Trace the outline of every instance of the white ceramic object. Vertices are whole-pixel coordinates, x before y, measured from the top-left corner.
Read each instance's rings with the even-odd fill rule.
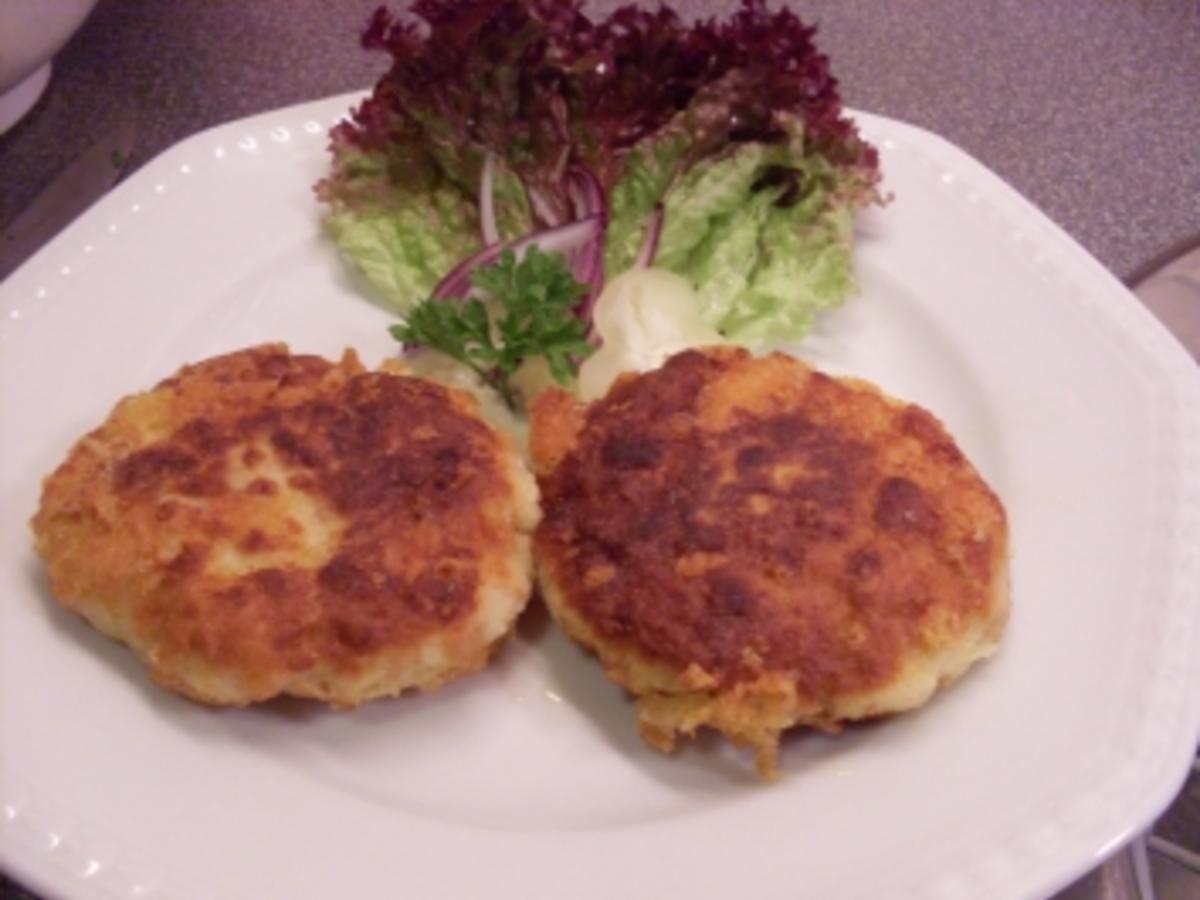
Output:
[[[186,140],[118,186],[0,286],[0,865],[44,892],[66,898],[444,897],[545,898],[1042,898],[1069,882],[1148,825],[1175,793],[1191,761],[1200,713],[1200,377],[1192,360],[1126,289],[1049,220],[980,164],[940,138],[901,123],[862,114],[864,132],[880,146],[893,205],[864,217],[857,247],[863,293],[829,316],[798,350],[825,368],[864,376],[939,413],[1008,505],[1013,531],[1013,616],[1000,653],[920,712],[831,737],[800,733],[784,742],[779,783],[760,785],[744,755],[707,739],[665,758],[639,742],[630,703],[557,629],[528,620],[487,672],[434,693],[337,713],[296,701],[247,710],[207,710],[153,687],[130,653],[61,611],[49,597],[27,531],[42,478],[124,393],[144,388],[185,362],[271,338],[327,355],[353,344],[370,364],[394,352],[387,313],[362,300],[320,232],[311,186],[326,168],[326,130],[353,102],[342,96],[230,124]]]
[[[1200,240],[1196,244],[1151,274],[1136,287],[1137,295],[1171,330],[1184,344],[1196,359],[1200,362]]]
[[[95,5],[96,0],[5,0],[0,5],[0,135],[13,126],[33,105],[45,90],[51,73],[51,60],[82,24]]]

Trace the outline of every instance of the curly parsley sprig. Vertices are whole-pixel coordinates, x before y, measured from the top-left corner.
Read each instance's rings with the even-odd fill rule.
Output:
[[[525,360],[540,356],[546,360],[551,374],[561,385],[569,382],[576,372],[578,363],[595,349],[587,342],[585,324],[573,314],[573,308],[588,289],[576,280],[560,254],[547,254],[534,245],[518,260],[512,250],[505,250],[494,264],[481,268],[471,275],[471,284],[491,297],[491,306],[475,296],[460,299],[426,299],[411,309],[404,322],[390,327],[391,336],[407,345],[424,346],[442,352],[470,368],[499,393],[510,408],[516,409],[516,398],[510,378]]]

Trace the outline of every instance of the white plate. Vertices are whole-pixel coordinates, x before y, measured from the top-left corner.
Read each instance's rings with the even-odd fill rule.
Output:
[[[1200,723],[1200,492],[1200,379],[1187,355],[1102,267],[994,175],[939,137],[866,114],[859,121],[881,149],[893,205],[864,219],[859,247],[862,294],[828,317],[801,350],[826,368],[864,375],[940,414],[1008,505],[1014,534],[1014,614],[1001,653],[921,712],[831,738],[800,734],[785,741],[780,783],[759,785],[744,757],[708,740],[668,759],[637,739],[631,706],[588,659],[543,622],[528,621],[487,673],[439,692],[336,714],[296,701],[248,711],[209,711],[152,687],[130,654],[55,607],[31,551],[27,525],[42,477],[121,395],[148,385],[184,362],[271,338],[326,354],[354,344],[371,363],[393,352],[386,313],[361,299],[319,234],[311,186],[326,166],[326,129],[352,102],[343,96],[242,121],[194,137],[152,162],[89,211],[3,285],[0,494],[0,785],[3,867],[40,889],[67,897],[255,898],[512,897],[1006,898],[1043,896],[1090,867],[1152,820],[1183,779]]]

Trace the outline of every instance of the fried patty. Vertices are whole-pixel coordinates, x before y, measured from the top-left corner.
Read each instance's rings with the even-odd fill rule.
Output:
[[[469,395],[418,378],[365,370],[351,350],[337,363],[291,352],[280,344],[259,346],[187,366],[152,390],[122,399],[101,427],[81,439],[46,482],[33,527],[54,595],[100,630],[130,646],[162,685],[205,703],[242,705],[287,693],[346,707],[413,687],[426,689],[480,669],[530,597],[532,576],[530,538],[539,515],[533,479],[506,439],[484,423]]]
[[[725,347],[679,353],[650,374],[621,376],[605,396],[585,408],[560,390],[542,393],[533,408],[532,452],[544,506],[534,544],[542,592],[553,615],[571,636],[598,654],[610,677],[637,696],[640,731],[650,744],[665,751],[704,725],[756,750],[758,769],[774,776],[779,734],[796,724],[836,731],[839,723],[913,709],[995,649],[1007,616],[1007,524],[1003,507],[935,417],[916,405],[893,400],[865,381],[829,377],[782,353],[759,358]]]

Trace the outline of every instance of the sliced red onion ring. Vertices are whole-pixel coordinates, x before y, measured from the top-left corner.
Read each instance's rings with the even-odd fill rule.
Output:
[[[567,173],[567,192],[577,219],[595,213],[601,213],[607,219],[608,212],[606,195],[602,185],[593,173],[584,166],[571,166]]]
[[[652,264],[656,255],[662,229],[664,217],[664,210],[661,203],[656,205],[648,220],[642,244],[634,264],[634,268],[645,268]]]
[[[587,325],[590,339],[595,337],[591,324],[592,309],[603,287],[604,277],[604,233],[596,241],[583,245],[577,249],[569,263],[578,280],[588,286],[588,291],[574,309],[576,314]],[[569,168],[566,174],[567,194],[577,217],[600,215],[606,230],[608,215],[607,197],[602,185],[593,173],[584,166],[574,165]]]
[[[604,231],[602,227],[595,240],[583,245],[575,251],[568,262],[577,280],[586,286],[587,290],[574,308],[575,315],[585,324],[589,339],[593,338],[592,313],[596,301],[603,288],[604,280]]]
[[[496,221],[494,200],[495,158],[492,152],[488,151],[485,156],[480,182],[479,201],[481,232],[482,241],[485,247],[498,243],[500,238]]]
[[[435,287],[431,295],[435,299],[466,298],[474,290],[469,278],[476,269],[495,263],[505,250],[512,250],[519,260],[529,247],[536,244],[543,252],[562,254],[578,281],[593,287],[594,294],[602,253],[605,222],[602,215],[594,214],[567,224],[532,232],[520,238],[491,245],[462,261]]]
[[[527,195],[536,217],[548,227],[556,227],[562,224],[561,218],[550,203],[536,187],[527,187]]]

